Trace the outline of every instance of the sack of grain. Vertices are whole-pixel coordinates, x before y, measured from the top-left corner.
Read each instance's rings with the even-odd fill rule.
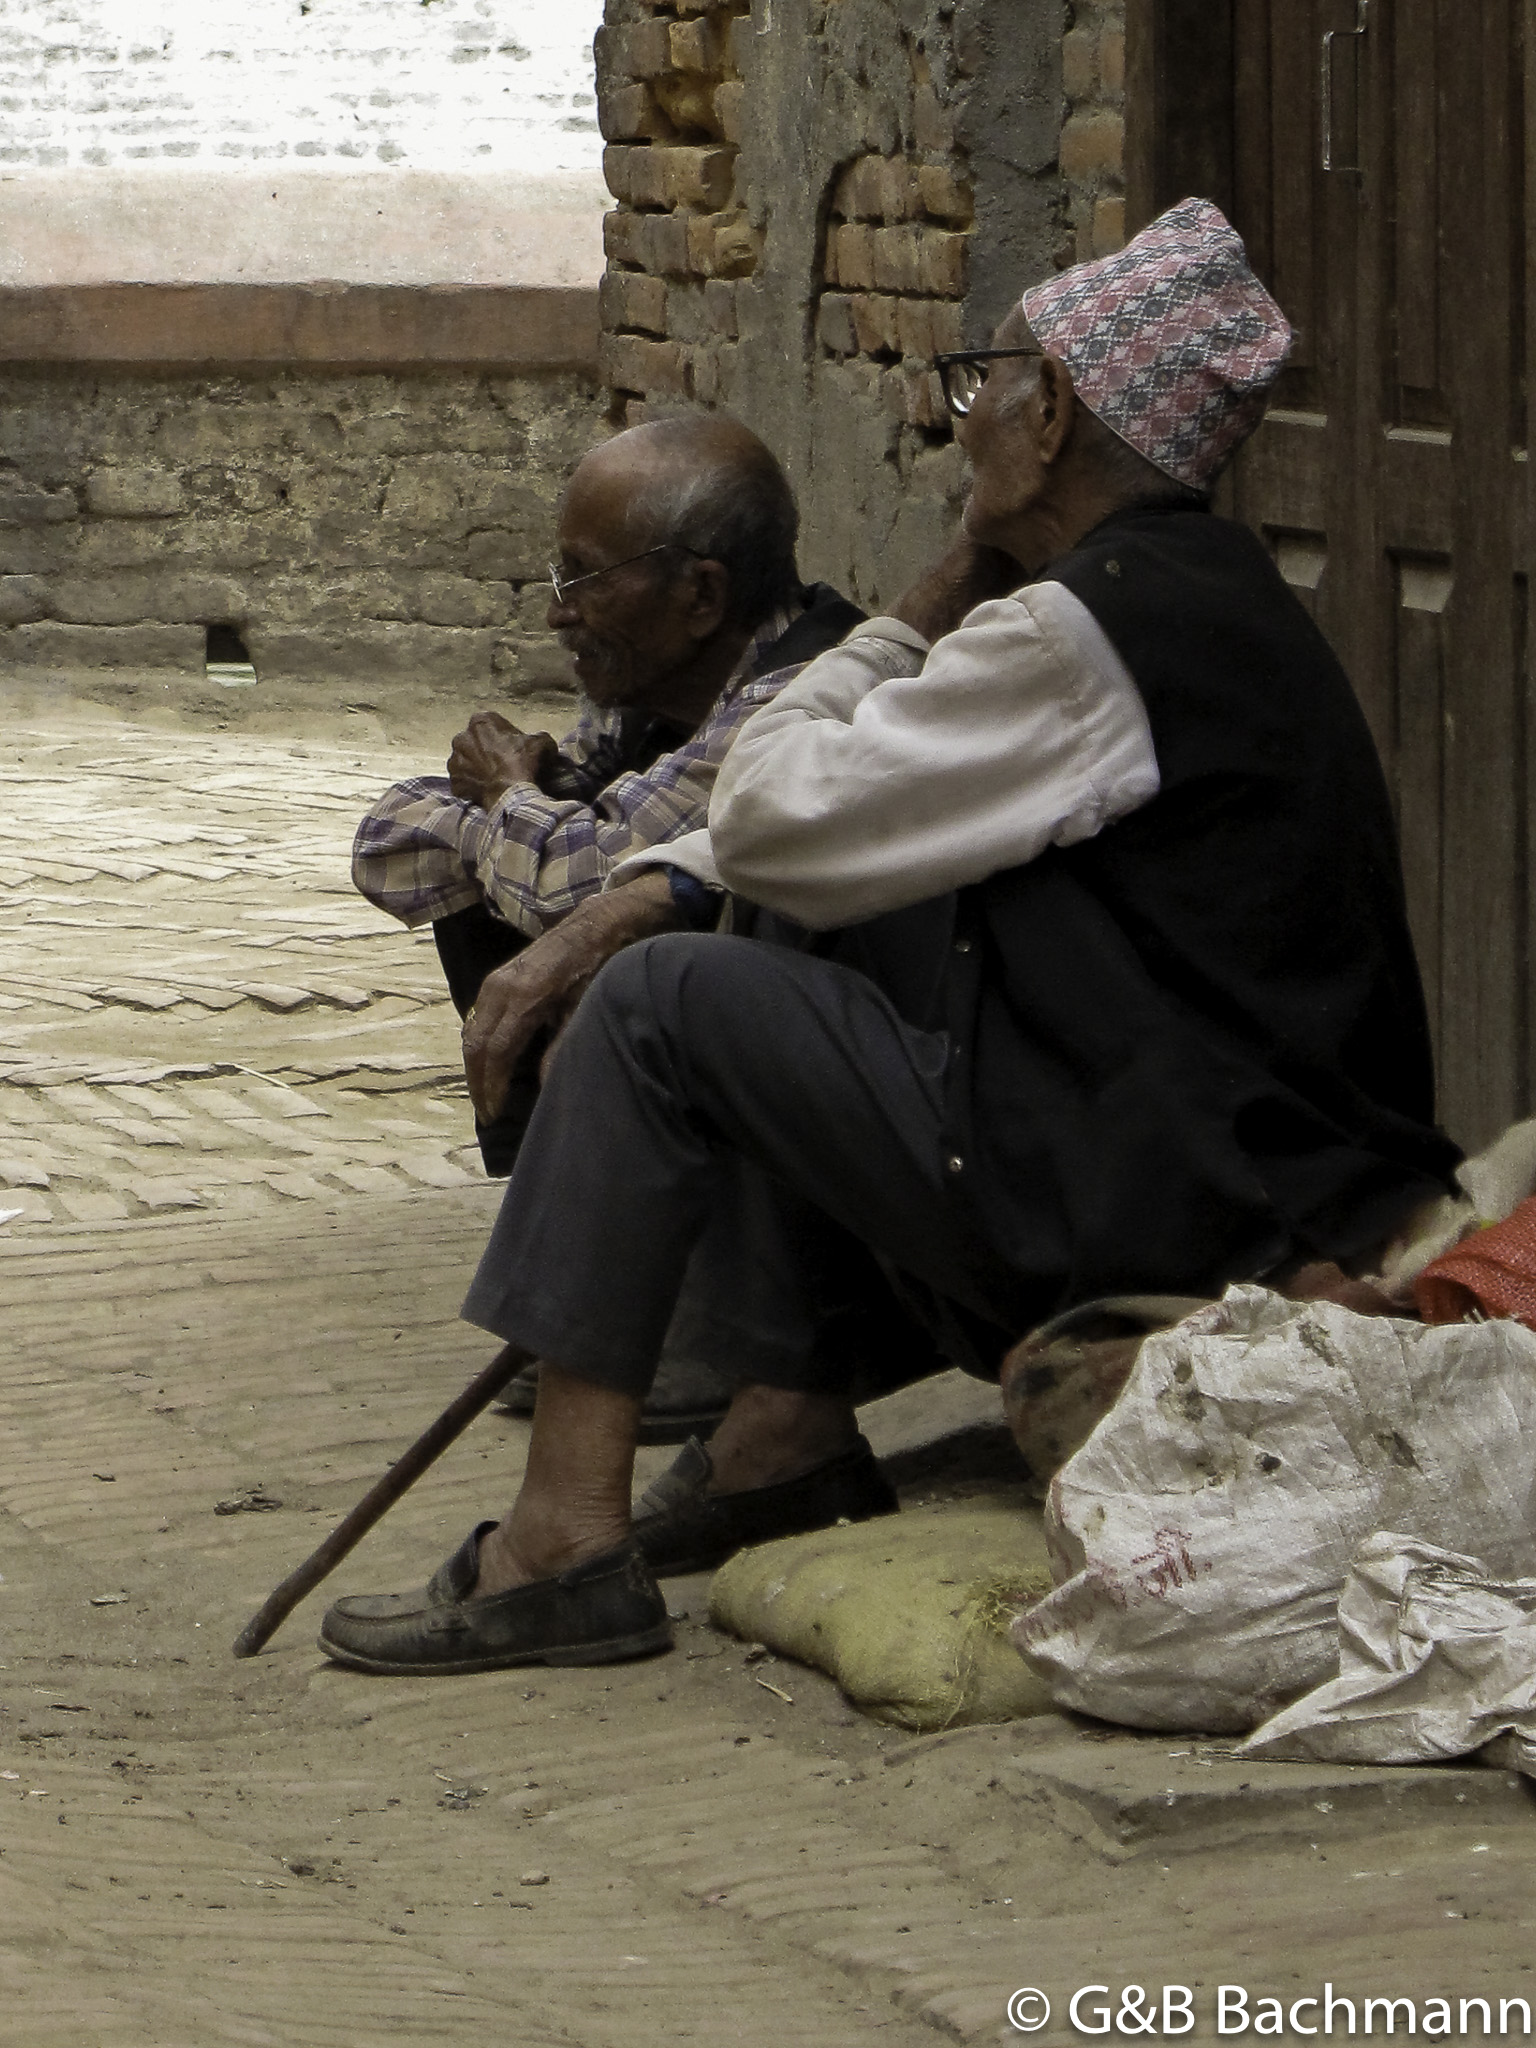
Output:
[[[717,1626],[829,1673],[851,1701],[878,1719],[917,1733],[973,1723],[1002,1722],[1052,1710],[1048,1688],[1029,1671],[1007,1634],[1015,1615],[1049,1591],[1051,1577],[1039,1511],[1012,1497],[924,1509],[782,1540],[740,1553],[717,1572],[711,1591],[711,1617]]]

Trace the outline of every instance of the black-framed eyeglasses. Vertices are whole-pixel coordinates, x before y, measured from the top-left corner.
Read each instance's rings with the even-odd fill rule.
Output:
[[[548,564],[548,575],[558,602],[564,605],[573,589],[613,573],[619,569],[673,549],[686,553],[697,559],[704,559],[697,551],[680,542],[668,541],[604,567],[567,577],[555,564]]]
[[[989,361],[1001,358],[1041,357],[1044,351],[1037,347],[1013,347],[970,350],[937,354],[933,363],[939,374],[947,409],[953,417],[962,418],[968,414],[987,378]]]

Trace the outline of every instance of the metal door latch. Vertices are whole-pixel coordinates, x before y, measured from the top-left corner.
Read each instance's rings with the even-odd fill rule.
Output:
[[[1326,31],[1322,37],[1321,79],[1322,131],[1322,169],[1326,172],[1337,171],[1359,175],[1364,168],[1359,161],[1344,163],[1335,161],[1333,127],[1334,105],[1334,45],[1337,39],[1363,39],[1368,31],[1369,0],[1357,0],[1357,24],[1351,29]],[[1356,88],[1356,158],[1359,154],[1359,74],[1357,53]]]

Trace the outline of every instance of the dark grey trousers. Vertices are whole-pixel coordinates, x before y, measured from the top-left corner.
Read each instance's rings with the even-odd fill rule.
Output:
[[[947,1196],[940,1135],[946,1039],[908,1026],[874,985],[856,971],[747,938],[678,933],[637,944],[608,964],[580,1006],[533,1112],[497,1221],[462,1311],[466,1319],[590,1381],[639,1395],[648,1389],[686,1272],[690,1315],[702,1347],[745,1379],[796,1389],[848,1392],[848,1352],[837,1336],[867,1301],[869,1252],[918,1303],[943,1352],[975,1370],[994,1370],[1002,1349],[1049,1308],[1030,1301]]]
[[[513,927],[495,916],[482,904],[476,904],[434,921],[431,929],[452,1000],[461,1019],[468,1017],[487,975],[520,953],[531,942]],[[537,1083],[528,1072],[515,1078],[502,1114],[489,1126],[476,1119],[476,1134],[487,1174],[496,1178],[510,1173],[537,1090]]]

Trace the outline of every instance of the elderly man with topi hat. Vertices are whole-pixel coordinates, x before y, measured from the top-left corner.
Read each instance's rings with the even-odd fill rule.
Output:
[[[1259,415],[1291,336],[1218,209],[1190,199],[1109,257],[1032,288],[986,348],[940,360],[973,483],[962,541],[893,608],[814,661],[743,728],[716,784],[708,830],[635,857],[614,879],[659,901],[669,868],[763,908],[755,937],[677,930],[628,947],[599,974],[559,1044],[464,1315],[545,1359],[522,1492],[502,1522],[481,1524],[419,1593],[339,1601],[324,1619],[322,1648],[364,1671],[452,1672],[533,1662],[596,1663],[661,1648],[669,1635],[658,1575],[711,1563],[741,1544],[893,1505],[858,1429],[843,1371],[819,1343],[818,1294],[851,1243],[873,1257],[923,1311],[947,1356],[986,1375],[1017,1336],[1074,1303],[1117,1292],[1207,1294],[1311,1260],[1365,1261],[1412,1208],[1443,1191],[1459,1154],[1433,1124],[1431,1055],[1387,795],[1364,719],[1332,653],[1251,532],[1211,515],[1206,494]],[[707,1449],[693,1444],[631,1517],[636,1420],[694,1247],[745,1215],[753,1264],[712,1308],[747,1378]],[[491,979],[465,1049],[473,1094],[491,1114],[531,1020]]]

